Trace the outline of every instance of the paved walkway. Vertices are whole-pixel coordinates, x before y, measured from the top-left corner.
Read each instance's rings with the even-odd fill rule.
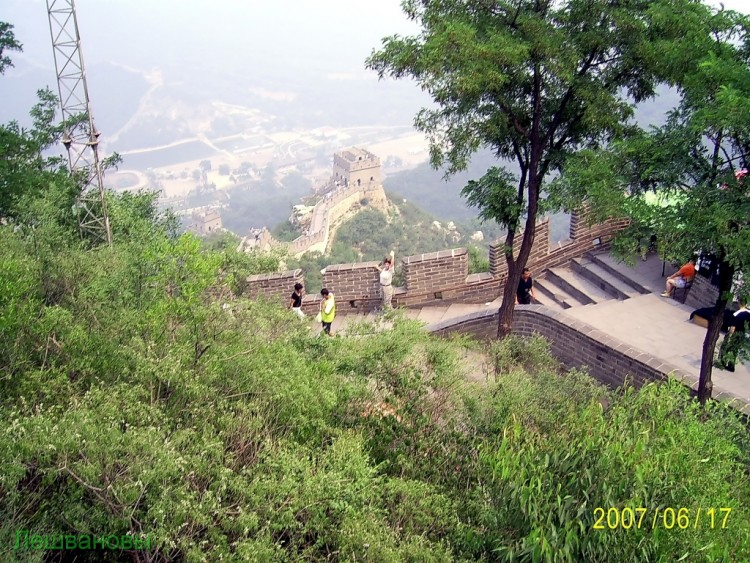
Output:
[[[707,329],[688,321],[692,308],[671,299],[663,298],[657,293],[634,297],[623,301],[612,301],[596,305],[569,309],[564,312],[638,349],[660,358],[689,373],[699,376],[702,347]],[[737,364],[735,373],[713,368],[714,396],[723,390],[750,403],[750,370],[747,365]]]
[[[630,268],[610,255],[599,255],[602,259],[655,293],[636,296],[623,301],[612,301],[596,305],[567,309],[566,313],[632,346],[662,359],[689,373],[699,375],[702,350],[706,329],[691,322],[688,317],[694,308],[659,295],[664,290],[666,277],[677,271],[676,267],[663,263],[656,255],[650,254],[645,263],[639,260]],[[722,390],[750,403],[750,364],[737,364],[735,373],[713,368],[714,397]],[[717,344],[717,352],[724,336],[721,335]]]
[[[450,319],[457,318],[481,310],[500,308],[501,298],[490,303],[484,304],[466,304],[458,303],[441,306],[432,306],[410,309],[402,309],[407,318],[418,320],[427,325]],[[376,313],[369,314],[339,315],[335,318],[332,327],[334,333],[344,330],[354,323],[365,321],[374,322],[381,317]],[[390,323],[383,321],[379,328],[390,328]],[[315,330],[320,332],[320,327],[316,323]]]
[[[566,309],[565,313],[610,335],[633,347],[658,357],[697,377],[700,371],[701,352],[706,329],[689,321],[692,308],[675,300],[661,297],[665,281],[662,272],[663,264],[656,255],[649,255],[646,262],[638,260],[632,269],[609,256],[602,257],[609,263],[655,293],[635,296],[625,300],[614,300]],[[406,316],[430,324],[458,317],[481,310],[500,307],[501,298],[489,304],[455,304],[448,306],[433,306],[406,310]],[[750,365],[737,364],[735,373],[713,368],[714,396],[726,392],[750,403]],[[341,316],[334,321],[333,329],[338,332],[357,320],[374,320],[376,314]],[[664,269],[666,277],[675,272],[675,268],[667,264]],[[384,323],[380,328],[387,328],[388,323]],[[717,345],[717,350],[722,340],[722,334]]]

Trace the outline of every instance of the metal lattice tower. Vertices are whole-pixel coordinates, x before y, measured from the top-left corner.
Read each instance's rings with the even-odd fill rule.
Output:
[[[74,0],[47,0],[47,6],[64,130],[62,140],[68,152],[70,174],[80,180],[82,186],[78,201],[79,226],[82,237],[88,236],[98,243],[106,241],[111,246],[112,236],[106,204],[103,177],[98,150],[99,133],[94,125],[80,44],[80,38],[75,9]]]

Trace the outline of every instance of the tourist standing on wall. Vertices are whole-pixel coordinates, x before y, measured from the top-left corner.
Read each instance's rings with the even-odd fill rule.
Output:
[[[300,283],[296,283],[294,286],[294,291],[291,295],[290,302],[290,307],[292,310],[299,318],[304,320],[306,316],[301,308],[302,304],[303,285]]]
[[[532,298],[536,300],[535,292],[533,286],[533,281],[530,274],[530,270],[528,268],[524,268],[519,283],[516,294],[516,304],[523,304],[527,305],[531,303]]]
[[[331,331],[331,326],[335,317],[335,303],[334,294],[324,287],[321,291],[321,295],[323,298],[320,305],[320,316],[323,332],[329,336],[332,336]]]
[[[394,261],[395,252],[392,250],[389,257],[384,258],[383,262],[378,267],[380,274],[379,279],[384,310],[392,308],[393,286],[393,277],[395,270]]]

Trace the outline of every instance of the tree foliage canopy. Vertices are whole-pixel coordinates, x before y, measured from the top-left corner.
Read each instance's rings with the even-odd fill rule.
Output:
[[[531,249],[537,217],[544,209],[543,190],[554,190],[556,186],[543,184],[549,172],[559,170],[568,156],[583,147],[600,145],[624,135],[634,104],[653,95],[657,82],[668,79],[667,69],[658,64],[657,50],[684,32],[674,12],[696,10],[693,2],[685,0],[676,11],[673,1],[627,0],[615,3],[603,0],[533,1],[496,1],[450,0],[435,2],[408,0],[402,5],[408,17],[420,25],[421,33],[414,37],[386,37],[382,49],[373,53],[366,63],[382,76],[411,77],[431,95],[437,107],[421,109],[415,120],[416,127],[428,135],[433,166],[447,165],[448,175],[467,167],[468,157],[480,148],[490,148],[500,160],[514,160],[518,166],[518,178],[493,167],[479,180],[470,182],[463,191],[471,203],[480,207],[484,218],[493,218],[508,228],[505,247],[509,273],[497,333],[508,334],[514,302],[513,293]],[[524,234],[516,260],[513,252],[514,240],[525,214]],[[546,203],[559,201],[552,196]]]
[[[625,216],[631,220],[630,227],[621,234],[615,245],[623,256],[632,255],[643,239],[655,234],[660,252],[665,260],[684,262],[697,251],[710,254],[718,265],[719,295],[715,304],[715,313],[704,342],[699,393],[703,401],[711,393],[711,367],[724,309],[730,299],[734,273],[745,272],[750,262],[750,179],[747,174],[750,160],[750,19],[733,12],[715,11],[705,7],[691,19],[690,34],[677,41],[670,60],[672,76],[681,94],[681,102],[670,114],[666,124],[646,131],[633,129],[629,135],[600,149],[581,151],[566,162],[565,173],[557,182],[557,194],[565,194],[569,202],[588,201],[592,206],[594,220],[615,216]],[[657,194],[666,205],[649,203],[648,194]],[[740,287],[740,297],[747,294],[747,288]]]

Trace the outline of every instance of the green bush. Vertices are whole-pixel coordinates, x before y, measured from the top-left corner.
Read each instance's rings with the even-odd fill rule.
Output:
[[[31,233],[0,226],[0,464],[0,560],[41,561],[56,556],[55,552],[13,550],[18,529],[38,534],[152,534],[151,561],[257,560],[488,561],[658,561],[687,560],[741,561],[750,558],[748,525],[750,445],[746,428],[733,410],[715,402],[702,411],[679,384],[612,391],[600,387],[582,371],[564,371],[550,356],[548,343],[540,338],[510,338],[485,348],[467,339],[439,340],[396,312],[385,321],[355,324],[338,338],[321,338],[280,305],[227,294],[232,272],[260,272],[276,263],[204,247],[192,236],[173,237],[164,229],[144,229],[142,212],[130,221],[132,238],[95,252],[82,251],[75,244],[45,243]],[[727,529],[594,530],[596,508],[733,508]],[[496,376],[485,384],[467,383],[467,353],[488,358]],[[121,560],[133,554],[91,552],[86,560]],[[121,206],[121,213],[134,213],[138,206]]]

